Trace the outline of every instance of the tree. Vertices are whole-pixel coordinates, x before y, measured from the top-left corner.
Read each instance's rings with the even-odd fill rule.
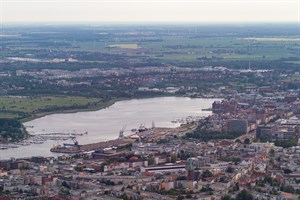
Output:
[[[64,197],[68,196],[69,194],[70,196],[70,191],[69,190],[62,187],[61,189],[60,187],[59,194],[60,195]]]
[[[284,148],[288,148],[293,146],[297,146],[298,142],[299,141],[295,138],[292,137],[287,140],[275,140],[274,144],[276,145],[274,146],[279,146]]]
[[[180,195],[177,197],[177,200],[184,200],[184,197]]]
[[[200,192],[204,193],[205,192],[211,192],[214,190],[212,188],[208,186],[205,186],[201,188]]]
[[[230,165],[226,170],[227,173],[233,173],[233,169]]]
[[[236,183],[233,187],[233,191],[239,191],[239,183]]]
[[[148,161],[148,165],[152,165],[155,164],[155,160],[154,157],[150,157],[146,160]]]
[[[204,178],[211,177],[213,175],[209,170],[205,170],[202,174],[203,179]]]
[[[269,162],[271,165],[274,165],[274,160],[275,159],[271,158],[270,157]]]
[[[220,182],[224,183],[226,179],[226,177],[225,176],[221,176],[219,180]]]
[[[244,140],[244,144],[250,144],[250,140],[251,139],[247,138]]]
[[[284,173],[287,174],[289,174],[293,172],[289,169],[284,169]]]
[[[82,167],[76,166],[74,168],[75,171],[82,172]]]
[[[285,185],[281,187],[280,190],[286,192],[291,193],[295,193],[295,190],[293,186],[289,185]]]
[[[62,184],[63,187],[70,189],[70,188],[69,184],[65,181],[63,181]]]
[[[121,196],[122,199],[125,200],[130,200],[130,196],[127,194],[123,193]]]
[[[177,159],[177,155],[174,153],[172,153],[170,160],[171,163],[176,163]]]
[[[226,195],[222,197],[221,200],[234,200],[230,195]]]
[[[238,143],[242,143],[240,139],[236,139],[235,142]]]
[[[246,190],[242,190],[242,191],[238,193],[235,199],[238,200],[253,200],[253,195],[247,191]]]
[[[275,153],[275,150],[272,148],[269,153],[270,153],[270,156],[273,157],[274,157]]]

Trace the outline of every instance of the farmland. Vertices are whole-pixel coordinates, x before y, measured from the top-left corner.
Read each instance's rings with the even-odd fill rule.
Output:
[[[140,47],[136,44],[114,44],[112,45],[108,45],[108,47],[113,48],[117,48],[132,49],[137,49]]]
[[[17,56],[35,58],[49,58],[58,53],[57,58],[64,57],[71,54],[75,57],[79,57],[81,52],[90,53],[92,57],[88,60],[99,61],[98,54],[105,54],[113,56],[117,55],[129,61],[141,60],[146,59],[157,62],[169,62],[173,64],[175,62],[192,63],[201,67],[203,59],[208,59],[212,62],[218,60],[230,61],[247,60],[277,60],[282,58],[287,59],[299,57],[298,50],[300,43],[295,26],[288,25],[280,27],[270,25],[269,29],[259,26],[240,27],[230,26],[223,28],[221,33],[218,27],[195,26],[170,26],[165,27],[153,26],[146,27],[130,26],[124,28],[99,26],[90,27],[86,26],[48,27],[29,27],[24,30],[16,27],[4,29],[2,36],[2,41],[4,48],[2,52],[5,57]],[[100,60],[104,62],[108,60]]]
[[[250,40],[265,41],[300,41],[300,38],[290,38],[284,37],[286,38],[282,37],[262,37],[260,38],[243,38],[241,39]]]
[[[237,76],[215,71],[198,71],[209,66],[214,67],[224,67],[230,70],[245,69],[263,69],[283,71],[287,69],[292,72],[299,70],[300,60],[300,43],[297,26],[293,24],[277,25],[249,25],[241,27],[234,25],[190,25],[150,25],[144,26],[136,25],[120,26],[88,25],[40,26],[4,26],[1,34],[0,85],[0,117],[9,118],[28,119],[55,112],[68,112],[101,108],[109,105],[117,99],[124,99],[171,95],[166,93],[166,88],[171,87],[181,88],[175,95],[186,95],[193,92],[193,96],[199,96],[215,90],[222,85],[241,88],[241,83],[266,85],[265,81],[251,77]],[[155,92],[140,92],[138,87],[148,87]]]

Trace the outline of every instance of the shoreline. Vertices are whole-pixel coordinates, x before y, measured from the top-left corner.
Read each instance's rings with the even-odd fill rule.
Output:
[[[112,100],[105,102],[102,104],[98,106],[85,108],[83,109],[63,110],[65,111],[55,111],[44,113],[38,113],[34,116],[26,118],[20,119],[20,121],[22,124],[36,119],[44,117],[48,115],[55,114],[65,114],[70,113],[85,112],[101,110],[106,108],[109,107],[115,103],[119,101],[126,100],[128,99],[115,99],[113,100]]]
[[[96,107],[95,106],[93,110],[101,110],[106,107],[110,106],[119,101],[124,101],[126,105],[129,104],[133,104],[129,102],[132,102],[132,100],[134,105],[136,101],[144,99],[156,99],[155,102],[165,101],[169,101],[173,102],[173,101],[177,102],[177,98],[179,102],[184,102],[188,109],[190,105],[196,108],[191,108],[194,110],[201,105],[203,105],[201,107],[207,108],[211,105],[209,103],[217,99],[213,98],[192,98],[188,97],[176,96],[165,96],[161,97],[149,97],[145,98],[127,99],[114,99],[105,103],[101,103],[101,106]],[[115,137],[112,138],[106,138],[103,140],[97,140],[97,142],[104,142],[113,139],[114,141]],[[95,142],[95,141],[90,140],[92,141],[83,143],[84,144],[89,144]],[[60,118],[65,119],[64,115],[57,115]],[[200,103],[204,101],[208,101],[208,103],[209,104],[202,104]],[[161,128],[166,127],[166,126],[159,126],[159,128]],[[70,111],[66,112],[60,112],[63,113],[70,113]],[[77,112],[82,112],[77,110],[72,113]],[[43,120],[47,121],[47,118],[43,118]],[[30,123],[28,124],[25,123],[24,125],[31,125]],[[48,145],[50,150],[51,146],[53,145]],[[48,155],[47,153],[43,153],[43,155]],[[55,119],[56,115],[52,115]],[[49,131],[53,130],[50,127]],[[201,108],[200,109],[200,113],[202,113]],[[119,104],[123,106],[123,103]],[[89,111],[86,108],[85,111]],[[111,108],[115,108],[114,106]],[[149,102],[148,100],[145,101]],[[117,133],[119,130],[118,128]],[[105,118],[104,115],[103,118]],[[88,109],[91,110],[93,109]],[[109,108],[108,111],[109,113]],[[129,134],[130,135],[133,133]]]
[[[156,95],[158,96],[153,95],[155,96],[144,97],[126,98],[115,98],[111,100],[103,102],[101,105],[93,107],[90,107],[82,109],[78,109],[59,111],[60,110],[44,113],[38,113],[34,116],[29,117],[21,119],[18,120],[22,123],[22,124],[32,120],[47,116],[47,115],[56,114],[63,114],[72,113],[83,112],[96,111],[104,109],[109,107],[116,103],[116,102],[128,100],[139,99],[155,98],[160,97],[182,97],[184,96],[168,95]],[[187,98],[191,98],[191,99],[193,98],[189,97]]]
[[[44,113],[38,113],[34,116],[22,119],[20,119],[20,121],[22,124],[39,118],[44,117],[48,115],[55,114],[64,114],[82,112],[96,111],[101,110],[107,108],[120,101],[132,100],[137,99],[146,99],[164,97],[180,97],[184,98],[197,99],[197,98],[202,99],[220,99],[216,97],[193,97],[177,95],[156,95],[158,96],[145,97],[127,98],[118,98],[107,101],[102,104],[98,106],[82,109],[67,110],[61,111],[55,111]]]

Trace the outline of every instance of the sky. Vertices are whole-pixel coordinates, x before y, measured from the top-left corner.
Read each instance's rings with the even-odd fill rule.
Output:
[[[149,22],[173,22],[208,23],[247,22],[299,22],[299,0],[0,0],[0,19],[2,23],[17,22],[45,23],[46,22],[142,22],[142,23]]]

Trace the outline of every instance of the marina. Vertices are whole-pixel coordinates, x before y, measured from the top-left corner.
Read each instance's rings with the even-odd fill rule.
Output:
[[[89,133],[87,132],[81,133],[77,133],[73,132],[75,133],[48,133],[33,135],[27,139],[19,142],[7,143],[0,144],[0,150],[5,150],[14,148],[18,148],[22,146],[28,146],[34,144],[42,144],[49,140],[58,141],[64,141],[74,138],[72,137],[83,136]]]

